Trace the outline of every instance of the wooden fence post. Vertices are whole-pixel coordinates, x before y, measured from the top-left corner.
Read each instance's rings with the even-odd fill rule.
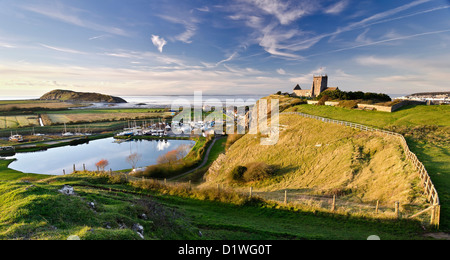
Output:
[[[436,217],[436,207],[434,204],[432,209],[431,207],[431,219],[430,224],[433,225],[435,224],[435,221],[434,221]]]
[[[399,202],[395,202],[395,214],[397,219],[401,218],[400,217],[399,205],[400,203]]]
[[[376,207],[376,214],[380,213],[379,212],[379,200],[377,200]]]
[[[63,169],[63,175],[65,175],[65,169]]]
[[[83,166],[83,171],[86,171],[86,168],[84,163]]]
[[[288,201],[287,198],[287,190],[285,190],[285,195],[284,202],[286,205]]]
[[[252,198],[253,194],[252,195],[253,191],[253,187],[250,187],[250,196],[248,197]]]
[[[76,167],[74,163],[73,165],[73,171],[75,174],[76,171]]]
[[[334,212],[336,209],[336,195],[333,195],[332,208],[331,210]]]
[[[440,205],[436,205],[435,220],[435,226],[438,230],[439,229],[440,223]]]

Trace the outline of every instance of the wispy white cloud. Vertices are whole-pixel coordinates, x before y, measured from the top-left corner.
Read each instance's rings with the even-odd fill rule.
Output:
[[[97,54],[100,55],[117,58],[126,59],[131,63],[138,64],[152,64],[153,66],[170,65],[174,65],[182,67],[187,69],[186,61],[182,60],[178,58],[158,53],[137,51],[120,49],[118,50],[114,50],[107,52]]]
[[[89,18],[82,15],[88,13],[84,10],[77,9],[66,6],[59,2],[55,5],[25,5],[19,6],[24,10],[39,14],[49,18],[55,20],[81,27],[97,31],[105,32],[111,34],[122,36],[129,36],[129,33],[122,29],[112,26],[108,26],[97,23],[89,20]]]
[[[73,49],[61,47],[57,47],[44,44],[40,44],[41,46],[55,51],[68,53],[73,54],[77,54],[84,55],[88,53],[81,51]]]
[[[2,42],[0,42],[0,48],[7,48],[12,49],[10,48],[15,48],[17,47],[13,45],[8,43]]]
[[[286,75],[286,71],[284,69],[280,68],[276,70],[278,74],[282,75]]]
[[[158,48],[158,49],[161,54],[163,52],[163,48],[167,43],[167,41],[162,38],[159,37],[161,36],[153,35],[152,36],[152,42],[154,46]]]
[[[205,7],[197,8],[195,9],[199,11],[202,12],[210,12],[210,10],[208,6],[203,6]]]
[[[355,45],[348,47],[333,50],[314,54],[306,56],[306,58],[323,55],[327,54],[334,53],[351,50],[370,46],[384,44],[402,40],[405,40],[413,38],[431,35],[439,34],[450,33],[450,29],[444,29],[446,30],[442,30],[427,32],[420,33],[409,35],[403,36],[399,36],[392,38],[385,39],[376,41],[366,40],[366,42]]]
[[[104,35],[100,35],[89,38],[90,41],[93,40],[101,39],[109,37],[109,35],[103,34]]]
[[[227,7],[228,11],[234,14],[227,16],[230,20],[241,21],[248,27],[254,30],[245,43],[241,43],[241,46],[247,46],[257,44],[273,57],[291,60],[302,59],[302,56],[295,52],[309,48],[317,42],[311,39],[306,39],[305,33],[296,26],[292,26],[293,22],[313,13],[320,9],[320,5],[319,1],[296,1],[274,0],[236,0],[233,5]],[[302,42],[302,44],[297,43]]]
[[[228,62],[232,60],[239,55],[237,54],[239,53],[235,52],[226,59],[220,61],[215,65],[216,67],[224,63]]]
[[[432,0],[416,0],[412,2],[383,12],[381,12],[376,14],[362,20],[358,22],[353,23],[347,26],[344,30],[349,30],[355,28],[357,28],[363,26],[367,26],[367,25],[372,23],[399,13],[405,11],[414,7],[431,1]]]
[[[296,41],[286,42],[286,39],[278,38],[272,38],[272,48],[268,48],[264,46],[269,53],[276,55],[283,54],[280,49],[288,50],[291,54],[289,58],[301,58],[298,52],[309,49],[314,46],[319,42],[326,38],[330,38],[330,42],[343,33],[367,28],[364,32],[357,37],[355,41],[357,44],[353,44],[352,47],[348,47],[322,53],[317,55],[329,53],[337,52],[359,48],[367,46],[391,42],[402,39],[420,36],[421,34],[410,36],[390,38],[377,41],[372,40],[366,37],[371,26],[384,23],[415,16],[448,8],[450,6],[443,6],[422,11],[411,14],[398,17],[390,17],[399,13],[428,2],[432,0],[417,0],[410,3],[382,12],[370,16],[357,22],[351,23],[337,29],[331,33],[320,34],[315,36],[305,37],[307,35],[298,30],[297,35],[290,37]],[[279,44],[284,42],[284,46],[278,46],[281,48],[274,48],[274,42]],[[346,1],[342,1],[335,5],[341,4],[343,8]],[[273,35],[268,34],[266,37],[271,38]],[[318,56],[315,54],[307,56],[308,57]]]
[[[313,1],[293,1],[271,0],[244,0],[244,2],[250,3],[264,11],[266,13],[275,16],[279,21],[283,25],[288,25],[315,10],[320,6]]]
[[[179,24],[184,26],[185,30],[184,32],[174,37],[175,40],[180,41],[186,43],[192,43],[192,37],[195,36],[198,27],[197,25],[199,21],[197,19],[190,17],[186,18],[182,18],[166,15],[158,15],[158,17],[175,24]]]
[[[370,30],[370,28],[367,28],[364,32],[358,35],[355,41],[356,42],[362,44],[369,44],[373,43],[373,41],[367,37],[367,35]]]
[[[349,4],[349,0],[343,0],[339,2],[338,2],[335,4],[331,6],[330,6],[324,10],[324,13],[329,14],[335,15],[339,14],[344,11]]]

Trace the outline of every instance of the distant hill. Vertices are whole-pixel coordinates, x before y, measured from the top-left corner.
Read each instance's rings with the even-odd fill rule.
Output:
[[[96,93],[88,93],[78,92],[66,90],[54,90],[47,93],[42,96],[39,100],[57,100],[61,101],[84,102],[107,103],[128,103],[123,98],[117,97]]]

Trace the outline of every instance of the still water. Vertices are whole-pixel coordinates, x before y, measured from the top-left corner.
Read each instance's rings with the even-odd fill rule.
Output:
[[[30,153],[19,153],[14,156],[17,160],[10,164],[9,168],[26,173],[44,174],[51,175],[62,175],[64,170],[70,174],[73,170],[73,164],[75,164],[77,170],[82,170],[84,163],[87,170],[97,170],[95,164],[103,159],[108,160],[109,164],[106,168],[107,170],[112,169],[113,171],[133,168],[125,159],[132,153],[138,153],[142,157],[136,167],[144,167],[156,164],[158,157],[178,148],[182,145],[189,145],[188,148],[193,146],[196,142],[187,140],[168,140],[161,141],[135,140],[119,143],[115,142],[113,138],[106,139],[96,140],[83,145],[54,148],[45,151]]]

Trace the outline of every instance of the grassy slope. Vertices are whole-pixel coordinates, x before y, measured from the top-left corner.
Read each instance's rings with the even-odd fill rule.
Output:
[[[237,239],[355,239],[365,240],[370,235],[377,234],[383,239],[422,239],[419,223],[402,221],[379,221],[341,216],[334,216],[324,213],[311,213],[297,212],[273,208],[269,205],[254,205],[240,206],[224,203],[204,201],[157,194],[146,195],[140,190],[140,195],[115,191],[115,189],[129,191],[133,189],[126,185],[113,185],[105,178],[82,175],[72,175],[61,177],[55,177],[31,183],[19,180],[11,181],[0,181],[0,239],[66,239],[71,235],[77,235],[84,239],[139,239],[138,235],[130,229],[137,222],[144,227],[146,239],[206,239],[210,240]],[[77,196],[70,197],[57,193],[64,183],[74,186]],[[89,202],[95,202],[95,210],[88,206]],[[149,217],[145,220],[139,217],[143,212]],[[203,233],[202,237],[198,236],[199,230]],[[105,228],[108,224],[111,228]],[[113,189],[110,193],[109,188]]]
[[[280,122],[282,129],[278,143],[274,146],[267,147],[260,145],[260,139],[253,135],[247,135],[240,139],[228,150],[225,158],[217,163],[218,169],[209,172],[205,186],[215,186],[219,183],[225,183],[239,187],[243,185],[256,187],[256,191],[301,190],[309,194],[330,194],[336,191],[351,192],[346,198],[358,202],[373,202],[377,200],[389,205],[399,200],[402,204],[416,203],[420,204],[424,201],[417,191],[418,176],[414,171],[410,163],[406,162],[399,141],[392,137],[384,137],[377,134],[358,131],[347,127],[327,124],[312,119],[308,119],[293,115],[281,115]],[[254,162],[263,162],[278,167],[276,176],[257,183],[233,183],[229,178],[230,171],[237,166],[243,166]]]
[[[373,111],[367,111],[351,110],[342,108],[323,106],[301,105],[292,108],[286,111],[296,111],[329,118],[348,121],[386,129],[405,128],[413,129],[428,126],[437,127],[437,131],[433,131],[425,130],[425,133],[416,137],[414,135],[406,136],[411,149],[425,165],[439,193],[442,206],[441,211],[441,230],[450,231],[450,141],[449,137],[450,131],[450,106],[409,106],[393,113],[389,113]]]

